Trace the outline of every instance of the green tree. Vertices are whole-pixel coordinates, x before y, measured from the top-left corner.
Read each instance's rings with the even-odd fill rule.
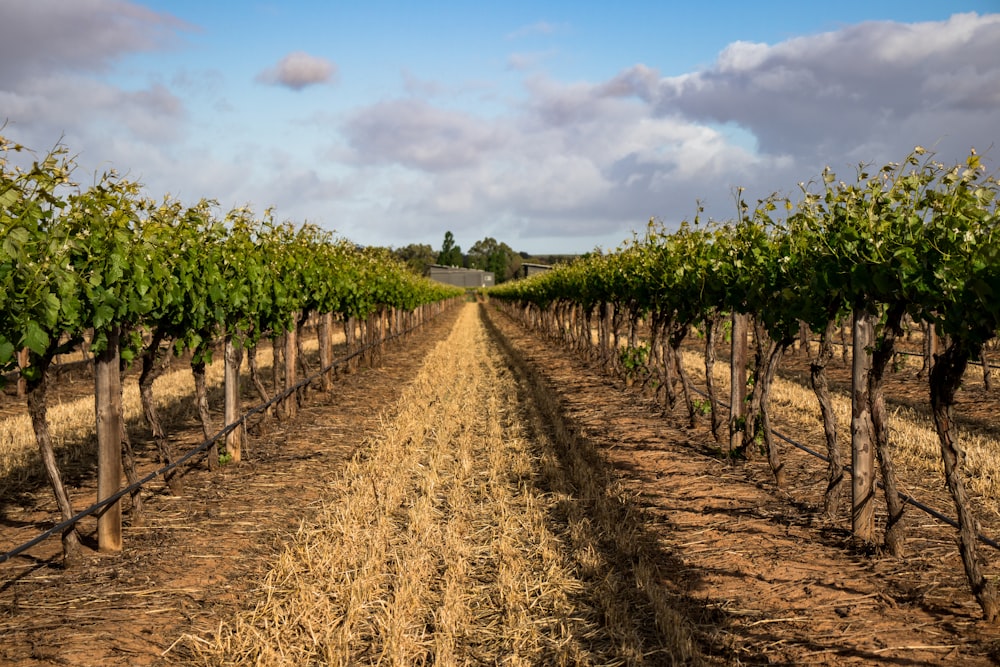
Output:
[[[499,249],[499,244],[493,237],[488,237],[484,239],[476,242],[470,249],[468,253],[468,267],[472,269],[484,270],[485,271],[492,270],[490,266],[493,255],[497,253]]]
[[[471,247],[467,257],[468,267],[493,272],[497,284],[512,278],[521,267],[522,260],[519,254],[512,250],[506,243],[502,243],[491,237],[486,238],[477,242]]]
[[[437,258],[438,265],[460,267],[463,263],[463,258],[461,248],[455,244],[454,236],[451,231],[447,231],[444,238],[442,249]]]
[[[429,244],[411,244],[393,251],[394,255],[401,260],[415,273],[419,275],[424,275],[431,264],[434,264],[438,259],[437,255]]]

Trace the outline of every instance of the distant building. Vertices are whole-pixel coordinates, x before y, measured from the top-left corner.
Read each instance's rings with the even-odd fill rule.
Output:
[[[533,263],[526,263],[522,262],[519,272],[519,277],[529,277],[533,275],[546,272],[552,269],[553,267],[549,265]]]
[[[493,272],[438,265],[434,264],[429,267],[427,275],[430,279],[450,285],[472,289],[484,287],[492,287],[495,283],[495,278]]]

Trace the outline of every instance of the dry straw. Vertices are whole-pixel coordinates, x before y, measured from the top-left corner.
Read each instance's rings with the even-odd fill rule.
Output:
[[[94,400],[91,395],[62,403],[49,404],[48,416],[54,447],[62,460],[75,460],[81,458],[91,451],[95,431]],[[27,477],[42,475],[42,467],[30,419],[26,413],[0,420],[0,477],[15,485]],[[178,367],[156,379],[154,386],[158,406],[167,420],[175,419],[188,408],[194,393],[193,377],[189,367]],[[142,419],[142,408],[137,383],[127,380],[123,390],[123,411],[126,422]],[[214,363],[206,367],[206,385],[211,390],[221,386],[223,379],[223,364],[219,354]],[[258,363],[262,370],[270,369],[272,362],[271,346],[261,346],[258,352]],[[306,351],[319,349],[317,341],[312,339],[303,343]]]
[[[325,506],[315,523],[302,526],[273,563],[253,609],[221,627],[209,650],[199,641],[191,648],[209,665],[421,664],[608,665],[640,664],[645,655],[668,650],[658,639],[651,645],[645,629],[656,621],[641,620],[619,589],[654,584],[651,575],[636,583],[600,554],[606,544],[627,535],[602,535],[570,493],[580,480],[568,478],[551,439],[533,423],[532,409],[506,359],[493,344],[470,303],[449,336],[428,355],[419,374],[368,441],[327,490]]]
[[[938,436],[928,416],[924,416],[909,408],[899,407],[892,410],[889,419],[890,442],[898,468],[905,477],[922,480],[939,479],[943,488],[943,473]],[[966,452],[965,467],[965,481],[969,490],[978,497],[981,509],[1000,517],[1000,442],[994,437],[959,428],[957,438]],[[812,390],[790,380],[775,378],[770,397],[772,421],[778,422],[794,437],[808,441],[823,442],[818,402]],[[835,393],[832,397],[842,447],[849,447],[851,410],[849,396]],[[687,371],[696,377],[695,373],[704,373],[704,359],[701,354],[683,350],[683,362]],[[720,396],[728,396],[729,384],[728,364],[716,364],[713,375]]]

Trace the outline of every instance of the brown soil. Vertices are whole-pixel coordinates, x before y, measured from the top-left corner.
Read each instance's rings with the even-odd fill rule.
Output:
[[[60,541],[52,539],[0,566],[0,665],[172,665],[181,660],[170,647],[185,635],[210,635],[251,597],[252,586],[284,538],[312,515],[325,480],[340,468],[375,425],[380,411],[391,405],[419,367],[426,350],[447,332],[455,318],[452,311],[385,352],[381,367],[338,377],[331,393],[310,392],[294,422],[270,424],[244,447],[244,461],[210,475],[203,464],[184,474],[185,495],[170,497],[162,483],[154,482],[153,495],[145,500],[148,517],[145,526],[125,525],[123,553],[105,556],[95,551],[96,521],[85,519],[80,529],[90,552],[82,565],[65,571],[61,565]],[[0,543],[6,548],[20,544],[46,528],[57,514],[50,489],[40,488],[0,504]],[[71,492],[77,508],[95,496],[97,482],[87,476]],[[198,443],[201,430],[192,422],[172,435],[180,443]],[[142,460],[141,473],[154,468],[152,460]]]
[[[706,426],[685,430],[642,395],[627,391],[557,346],[542,342],[495,313],[492,318],[525,362],[536,392],[547,392],[560,412],[550,416],[565,425],[574,439],[598,448],[627,492],[621,500],[645,516],[645,538],[660,546],[654,557],[675,603],[692,627],[708,664],[991,665],[1000,648],[1000,631],[979,621],[980,613],[965,585],[952,530],[929,519],[911,519],[910,558],[899,560],[852,550],[844,524],[821,519],[822,468],[804,455],[788,452],[790,479],[786,491],[775,490],[765,463],[753,461],[734,467],[718,458]],[[429,346],[444,336],[454,317],[451,313],[386,354],[382,367],[339,378],[331,395],[311,394],[295,422],[275,425],[251,440],[243,462],[213,475],[199,468],[187,474],[184,497],[169,497],[159,486],[147,501],[147,525],[127,528],[122,555],[91,554],[82,566],[66,571],[59,564],[59,543],[51,539],[25,556],[0,565],[0,665],[158,665],[183,663],[192,653],[182,647],[198,642],[247,605],[268,559],[299,525],[313,516],[325,480],[340,469],[416,372]],[[0,516],[0,545],[14,545],[46,526],[55,514],[50,491],[39,489],[3,506]],[[83,478],[74,498],[93,498],[93,481]],[[93,523],[85,523],[82,531],[92,541]],[[181,438],[197,440],[194,430]]]
[[[904,559],[859,552],[850,546],[847,520],[831,523],[822,519],[823,470],[819,462],[795,450],[787,451],[789,481],[785,490],[775,489],[766,461],[753,461],[734,466],[719,458],[705,419],[696,429],[681,428],[686,415],[663,416],[662,409],[566,353],[563,345],[544,344],[501,316],[494,318],[554,395],[569,428],[578,440],[587,441],[602,451],[647,517],[647,526],[661,545],[664,568],[673,572],[668,584],[698,631],[704,653],[724,664],[989,665],[1000,655],[1000,630],[985,624],[965,582],[953,529],[910,511],[909,557]],[[937,484],[930,484],[926,494],[911,485],[907,490],[944,508],[950,507]]]

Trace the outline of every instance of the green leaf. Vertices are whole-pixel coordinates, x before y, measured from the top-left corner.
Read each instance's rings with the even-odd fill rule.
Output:
[[[3,249],[6,254],[11,257],[18,257],[18,251],[24,244],[28,242],[30,235],[28,230],[22,227],[16,227],[9,230],[3,240]]]
[[[92,340],[91,339],[90,348],[91,352],[96,355],[102,353],[107,349],[108,341],[107,331],[96,331]]]
[[[110,306],[106,304],[101,304],[96,307],[94,315],[93,325],[95,329],[100,329],[110,322],[114,316],[114,309]]]
[[[5,339],[0,339],[0,365],[4,365],[9,363],[13,360],[16,348],[11,342]]]
[[[42,304],[43,312],[43,319],[48,328],[54,328],[58,320],[60,305],[59,297],[48,291],[44,296]]]
[[[19,194],[17,189],[11,188],[0,195],[0,209],[7,209],[13,205],[19,198]]]
[[[22,345],[39,355],[45,354],[51,339],[38,323],[32,320],[28,322],[22,341]]]

